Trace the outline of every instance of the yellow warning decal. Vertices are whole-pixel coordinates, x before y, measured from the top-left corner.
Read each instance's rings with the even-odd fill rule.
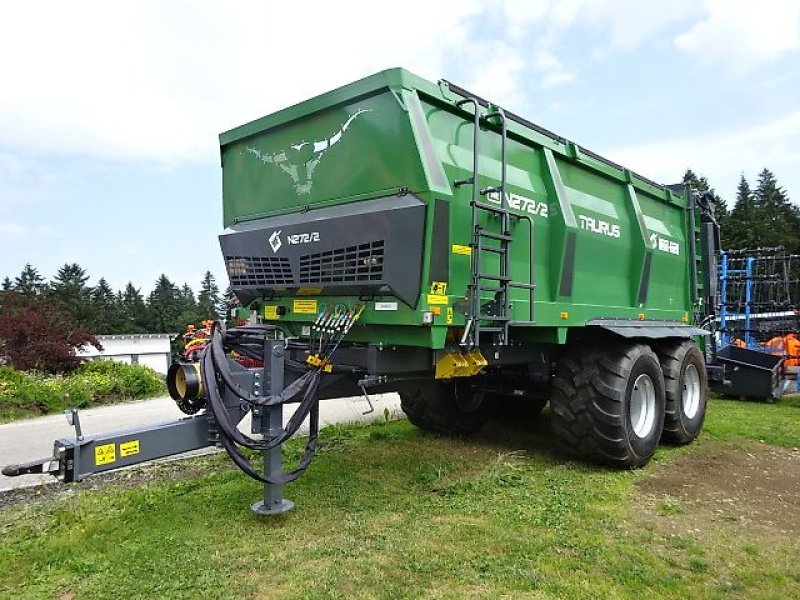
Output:
[[[114,443],[100,445],[95,447],[95,464],[98,466],[114,463],[116,460],[116,447]]]
[[[448,285],[447,282],[441,282],[435,281],[431,283],[430,290],[430,294],[441,295],[446,294]]]
[[[266,319],[278,319],[279,317],[277,310],[278,309],[277,305],[266,305],[264,308],[264,315]]]
[[[427,301],[429,305],[448,304],[448,298],[446,295],[428,294],[427,297]]]
[[[322,293],[323,289],[322,287],[302,287],[297,290],[297,295],[305,296],[309,296],[318,295]]]
[[[453,307],[448,306],[450,307],[447,307],[446,318],[446,324],[449,325],[453,325],[454,315]]]
[[[317,300],[299,300],[295,299],[293,302],[293,312],[300,314],[317,314]]]
[[[137,455],[140,451],[140,444],[139,440],[131,440],[131,441],[119,444],[120,457],[123,458],[130,456]]]
[[[452,253],[455,254],[467,255],[471,255],[471,246],[452,244]]]

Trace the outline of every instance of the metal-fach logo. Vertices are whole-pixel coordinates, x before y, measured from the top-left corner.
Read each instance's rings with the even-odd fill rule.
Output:
[[[269,236],[268,241],[274,253],[277,253],[282,246],[282,242],[280,236],[281,230],[276,230]]]
[[[654,233],[650,235],[650,241],[653,248],[659,251],[675,255],[680,255],[680,247],[679,243],[660,236]]]
[[[327,151],[341,140],[351,124],[358,116],[364,113],[371,112],[372,109],[360,109],[345,121],[337,132],[324,139],[311,142],[305,140],[294,144],[276,153],[268,154],[262,152],[256,148],[248,146],[246,152],[258,158],[265,164],[274,164],[286,173],[292,180],[295,185],[295,191],[300,195],[309,195],[313,184],[313,174],[320,161]]]

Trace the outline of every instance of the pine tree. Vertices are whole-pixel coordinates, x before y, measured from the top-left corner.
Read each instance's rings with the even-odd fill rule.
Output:
[[[223,314],[225,322],[229,324],[235,324],[232,318],[232,310],[241,306],[241,303],[235,294],[231,285],[228,285],[222,299],[224,306],[224,310],[221,311]]]
[[[687,169],[683,178],[683,183],[690,186],[694,190],[698,192],[710,192],[713,194],[712,199],[712,204],[714,211],[715,217],[721,228],[728,214],[728,210],[726,202],[716,193],[708,181],[707,177],[696,175],[691,169]]]
[[[43,278],[39,273],[30,263],[26,263],[21,272],[14,282],[14,289],[19,294],[26,297],[39,295],[44,292],[46,287]]]
[[[11,291],[14,289],[12,280],[7,276],[3,279],[2,286],[2,291],[4,292]]]
[[[124,323],[121,332],[126,333],[143,333],[148,331],[148,311],[140,291],[129,282],[124,290],[121,294],[120,305]]]
[[[149,294],[147,304],[149,319],[148,318],[149,331],[153,333],[172,333],[179,329],[178,318],[181,309],[180,292],[164,273],[157,280],[153,291]]]
[[[737,188],[736,201],[728,219],[723,245],[724,249],[739,249],[755,247],[759,245],[758,240],[761,234],[762,227],[759,219],[760,213],[756,208],[754,195],[743,173]]]
[[[218,287],[216,283],[213,275],[210,271],[206,271],[202,281],[198,298],[198,311],[201,319],[208,319],[217,320],[220,318],[219,311],[221,300]]]
[[[120,307],[117,302],[117,297],[108,283],[104,278],[101,278],[93,290],[91,295],[92,317],[92,330],[97,334],[102,334],[119,333],[124,321]]]
[[[76,263],[61,266],[50,284],[48,293],[52,301],[61,305],[78,325],[83,328],[89,328],[93,327],[91,301],[92,289],[86,285],[89,278],[84,269]]]
[[[176,327],[173,329],[182,331],[190,324],[197,324],[202,320],[199,313],[196,299],[193,290],[188,284],[184,283],[178,294],[179,312],[175,323]]]
[[[784,189],[778,185],[777,180],[772,172],[765,168],[759,175],[758,184],[754,192],[754,204],[758,211],[759,235],[759,244],[763,246],[774,246],[783,245],[791,252],[800,252],[800,209],[791,203]]]

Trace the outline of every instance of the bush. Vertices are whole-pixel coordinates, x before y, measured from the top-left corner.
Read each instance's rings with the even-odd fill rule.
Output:
[[[41,371],[49,373],[59,373],[72,371],[80,365],[81,360],[76,354],[75,349],[87,344],[103,349],[96,338],[73,323],[70,316],[60,307],[49,302],[43,296],[27,296],[8,291],[0,296],[0,363],[10,365],[21,371]]]
[[[7,365],[0,365],[0,420],[61,411],[73,406],[84,407],[106,404],[122,400],[149,397],[166,393],[163,379],[150,368],[138,365],[131,365],[105,360],[84,363],[69,375],[48,375],[40,373],[18,371]]]

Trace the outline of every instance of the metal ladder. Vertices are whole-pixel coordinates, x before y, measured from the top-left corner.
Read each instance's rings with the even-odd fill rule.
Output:
[[[471,177],[453,182],[456,187],[472,185],[471,212],[471,265],[468,289],[469,312],[460,344],[470,349],[481,345],[481,334],[491,334],[493,345],[504,346],[509,345],[510,307],[510,288],[528,289],[531,294],[531,315],[532,313],[534,284],[513,281],[510,272],[511,220],[521,218],[509,212],[506,199],[506,170],[507,122],[503,109],[491,106],[488,111],[482,115],[479,101],[472,96],[456,102],[458,108],[472,103],[474,110],[473,149],[473,171]],[[499,119],[501,134],[501,177],[499,187],[478,188],[479,158],[479,138],[481,122],[491,123],[491,119]],[[484,252],[499,255],[499,274],[484,272]],[[491,231],[478,223],[478,216],[481,212],[499,218],[499,231]],[[489,309],[484,313],[485,305],[481,305],[481,292],[494,292],[494,302],[488,303]],[[496,193],[500,200],[499,206],[482,201],[481,197]],[[486,243],[490,240],[498,244]]]

